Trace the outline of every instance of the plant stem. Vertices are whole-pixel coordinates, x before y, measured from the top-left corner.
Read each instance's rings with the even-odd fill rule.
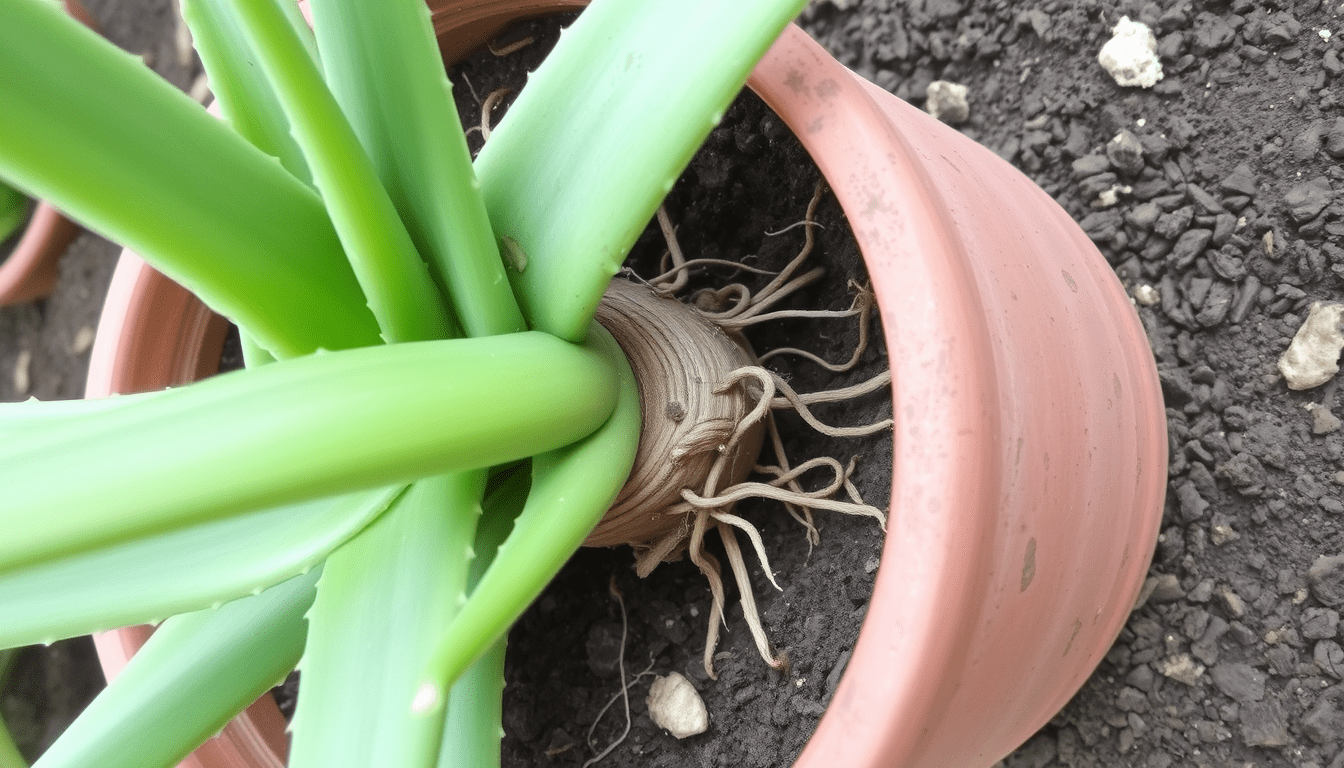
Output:
[[[603,425],[616,403],[618,388],[612,369],[616,362],[604,343],[580,348],[535,331],[489,338],[410,343],[315,355],[229,373],[0,444],[0,487],[6,490],[0,513],[0,571],[136,537],[301,500],[397,483],[446,472],[491,466],[568,445]]]
[[[311,5],[315,30],[321,49],[342,52],[325,60],[325,78],[372,161],[414,243],[442,281],[468,336],[486,336],[525,330],[525,324],[509,286],[492,229],[475,178],[472,162],[436,43],[429,11],[423,0],[314,0]]]
[[[264,347],[281,357],[379,343],[378,330],[319,196],[133,57],[94,34],[46,0],[6,0],[0,40],[0,173],[33,195],[48,200],[98,233],[131,248],[218,311],[250,330]]]
[[[307,645],[301,665],[303,683],[294,722],[295,739],[290,768],[331,768],[413,764],[407,755],[417,741],[410,732],[423,726],[439,731],[443,724],[411,718],[408,703],[414,695],[428,652],[464,598],[468,566],[486,474],[483,470],[424,479],[417,483],[383,516],[328,559],[311,614]]]
[[[166,620],[124,669],[35,764],[43,768],[170,768],[202,742],[215,734],[236,714],[278,682],[293,668],[304,648],[305,613],[312,603],[320,568],[253,596],[230,602],[220,608],[179,615]]]
[[[802,8],[806,0],[687,0],[675,3],[640,0],[596,0],[579,16],[529,82],[478,157],[476,167],[496,236],[511,238],[526,255],[526,269],[509,273],[529,326],[569,340],[581,340],[605,288],[667,192],[744,83],[748,73],[785,26]]]
[[[233,10],[285,112],[356,275],[387,343],[436,339],[460,336],[461,332],[452,319],[370,161],[312,59],[274,0],[220,0]]]

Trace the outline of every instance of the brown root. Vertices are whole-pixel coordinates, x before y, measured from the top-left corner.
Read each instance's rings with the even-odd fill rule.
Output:
[[[806,241],[798,254],[756,294],[740,283],[695,292],[689,306],[668,297],[687,285],[690,267],[721,262],[686,258],[677,244],[671,220],[661,208],[657,218],[668,245],[661,274],[641,287],[622,280],[614,280],[596,316],[623,348],[639,383],[644,422],[633,473],[609,512],[585,543],[592,546],[633,545],[638,576],[645,577],[660,564],[687,555],[707,579],[712,600],[703,659],[705,671],[716,679],[713,663],[726,601],[721,563],[705,549],[705,535],[712,525],[722,540],[750,632],[761,657],[774,669],[788,669],[787,655],[772,647],[762,625],[736,532],[745,533],[771,584],[779,589],[758,529],[731,509],[745,497],[778,500],[804,528],[810,549],[819,539],[812,512],[823,510],[874,517],[885,530],[885,512],[864,502],[851,479],[856,463],[821,456],[791,467],[773,415],[775,409],[790,408],[818,432],[835,437],[858,437],[892,428],[891,419],[854,427],[832,427],[813,416],[810,405],[855,399],[890,386],[889,372],[856,385],[824,392],[797,394],[780,375],[762,367],[737,330],[778,318],[859,318],[858,346],[844,363],[830,363],[807,351],[782,347],[761,359],[782,355],[802,356],[832,371],[852,370],[866,348],[874,301],[871,291],[853,284],[857,294],[848,311],[766,310],[822,276],[822,269],[802,270],[814,246],[815,211],[824,189],[820,184],[801,223]],[[830,468],[833,480],[814,491],[804,490],[799,477],[818,468]],[[768,434],[776,463],[758,467],[758,456]],[[766,483],[746,480],[752,470],[772,477]],[[730,263],[743,271],[765,271]]]

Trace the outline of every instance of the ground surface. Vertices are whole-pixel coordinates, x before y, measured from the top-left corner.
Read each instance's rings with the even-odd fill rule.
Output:
[[[1132,292],[1158,301],[1139,308],[1159,361],[1171,422],[1171,488],[1149,596],[1098,671],[1059,716],[1006,761],[1008,766],[1344,766],[1344,661],[1339,616],[1344,599],[1344,567],[1329,559],[1344,552],[1344,505],[1339,501],[1344,435],[1326,414],[1338,412],[1333,385],[1292,393],[1274,365],[1315,301],[1338,301],[1344,285],[1344,198],[1336,203],[1344,145],[1338,87],[1344,18],[1338,4],[1258,0],[1153,2],[914,0],[822,0],[807,10],[802,23],[847,65],[917,104],[935,78],[969,86],[971,120],[962,128],[1027,172],[1085,225]],[[751,764],[743,753],[710,749],[726,711],[746,714],[726,744],[759,739],[791,710],[813,718],[844,648],[822,650],[789,680],[767,675],[743,684],[729,677],[758,664],[738,617],[730,613],[719,684],[694,676],[706,595],[691,578],[682,592],[636,601],[637,584],[619,556],[594,552],[563,578],[589,595],[599,618],[581,622],[561,602],[543,599],[522,628],[546,627],[551,673],[524,681],[543,690],[572,674],[600,681],[564,704],[591,715],[616,688],[610,663],[620,618],[605,586],[614,571],[644,639],[627,647],[627,666],[637,671],[659,653],[706,691],[739,690],[705,735],[675,745],[637,713],[646,687],[636,686],[633,736],[610,759],[666,765]],[[0,309],[0,398],[76,396],[87,357],[85,328],[92,327],[115,249],[85,235],[65,261],[62,284],[53,298],[31,307]],[[91,7],[113,40],[135,52],[155,51],[154,66],[185,87],[192,74],[176,64],[166,4],[107,0]],[[1095,58],[1122,13],[1156,30],[1166,78],[1151,90],[1117,87]],[[586,734],[516,707],[506,724],[516,743],[557,750],[551,764],[576,764]],[[805,568],[798,546],[770,549],[787,592],[781,596],[757,582],[768,626],[792,610],[789,592],[826,568],[816,552]],[[782,765],[802,737],[796,734],[753,759],[760,765]],[[1132,132],[1141,153],[1104,151],[1121,130]],[[1119,184],[1116,206],[1092,207],[1101,192]],[[797,537],[780,513],[761,525]],[[599,744],[616,731],[617,712],[602,722]],[[550,764],[512,746],[517,764]],[[848,611],[862,607],[863,593],[848,592]],[[777,220],[797,220],[796,203]],[[775,635],[781,647],[802,643]]]
[[[1159,362],[1171,427],[1170,492],[1149,595],[1098,672],[1056,720],[1006,761],[1011,766],[1344,766],[1344,652],[1340,645],[1341,569],[1335,558],[1344,548],[1339,469],[1344,453],[1333,386],[1289,392],[1275,366],[1313,301],[1340,300],[1344,208],[1334,194],[1344,176],[1344,121],[1339,121],[1341,7],[1335,2],[973,2],[969,1],[817,3],[805,23],[844,62],[902,95],[918,97],[934,78],[960,82],[970,88],[971,117],[965,131],[1022,167],[1082,222],[1132,291],[1144,285],[1156,288],[1158,303],[1140,308]],[[1154,27],[1166,78],[1151,90],[1118,87],[1094,59],[1122,13]],[[1106,159],[1106,145],[1124,129],[1138,139],[1142,157]],[[1090,205],[1115,182],[1130,187],[1110,209]]]

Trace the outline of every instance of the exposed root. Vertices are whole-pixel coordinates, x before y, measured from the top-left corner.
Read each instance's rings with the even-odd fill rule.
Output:
[[[674,266],[671,272],[667,272],[650,282],[658,286],[656,290],[663,295],[669,295],[674,294],[684,288],[689,278],[689,274],[686,270],[686,261],[675,236],[675,230],[664,205],[659,205],[656,217],[668,246],[667,254]],[[663,278],[670,275],[671,279],[664,282]]]
[[[506,44],[502,46],[498,46],[498,40],[492,40],[487,43],[487,47],[491,54],[499,59],[524,48],[532,44],[536,39],[532,36],[528,36],[519,40]]]
[[[737,584],[746,622],[761,656],[772,669],[784,669],[788,660],[777,656],[766,635],[757,610],[745,562],[733,531],[726,523],[719,521],[717,526]],[[745,521],[741,522],[759,539],[754,527]]]
[[[502,87],[490,93],[483,102],[477,100],[480,105],[480,122],[477,126],[473,126],[465,131],[465,135],[469,135],[474,132],[480,132],[483,142],[488,142],[492,132],[492,124],[491,117],[494,109],[504,97],[514,90],[510,87]],[[474,87],[471,92],[475,98]],[[471,87],[470,81],[466,83]]]
[[[620,611],[622,623],[621,643],[619,647],[618,666],[621,684],[620,690],[599,713],[590,727],[586,738],[589,748],[595,748],[593,741],[593,733],[608,709],[619,697],[624,703],[625,727],[621,735],[599,753],[582,764],[582,768],[587,768],[601,761],[623,742],[628,735],[632,724],[628,695],[630,686],[652,669],[653,662],[630,683],[626,682],[624,659],[628,630],[628,619],[623,600],[623,596],[616,583],[614,574],[609,581],[609,592],[616,601]]]
[[[805,226],[808,222],[805,220],[801,220],[774,232],[766,231],[765,230],[764,235],[770,237],[778,236],[786,233],[800,226]],[[825,230],[825,227],[817,222],[812,225]]]
[[[867,350],[871,314],[875,304],[875,297],[869,286],[861,286],[851,281],[849,287],[857,292],[849,311],[833,316],[852,316],[856,309],[859,316],[857,327],[858,331],[858,340],[849,360],[838,364],[828,362],[811,352],[797,348],[789,347],[778,348],[758,356],[758,362],[762,364],[777,356],[790,355],[804,358],[832,372],[847,372],[856,366],[863,352]]]
[[[802,357],[834,372],[852,371],[866,349],[875,301],[870,289],[850,282],[856,294],[848,310],[771,310],[777,303],[824,276],[822,268],[805,269],[805,262],[815,247],[815,213],[825,188],[819,183],[802,221],[773,234],[804,226],[806,240],[798,253],[777,273],[719,260],[687,259],[679,246],[669,215],[660,207],[657,218],[667,246],[658,275],[645,283],[659,296],[670,297],[688,286],[690,269],[697,266],[728,266],[745,272],[772,275],[768,285],[754,293],[742,282],[694,292],[689,303],[699,316],[732,338],[747,326],[783,318],[859,319],[858,341],[848,360],[834,364],[798,348],[781,348],[707,378],[697,371],[698,381],[713,383],[712,396],[735,401],[733,421],[693,416],[695,409],[682,410],[680,400],[659,401],[641,390],[647,413],[663,411],[680,426],[678,436],[663,454],[669,472],[658,477],[663,486],[671,484],[676,493],[643,521],[654,524],[645,534],[624,539],[635,547],[637,575],[646,576],[661,563],[687,554],[708,581],[712,600],[703,658],[705,672],[717,680],[713,662],[721,625],[726,626],[722,564],[705,549],[705,534],[712,526],[719,534],[738,590],[744,616],[760,656],[774,669],[787,669],[787,655],[772,647],[764,629],[737,534],[745,534],[770,583],[779,590],[760,532],[751,522],[731,512],[737,502],[750,497],[778,500],[803,527],[810,548],[820,540],[812,513],[822,510],[872,517],[885,529],[885,511],[864,502],[851,478],[857,462],[819,456],[792,467],[775,421],[774,410],[790,408],[818,432],[833,437],[861,437],[892,428],[891,418],[860,426],[830,426],[817,419],[809,406],[851,400],[889,387],[889,371],[852,386],[822,392],[796,393],[783,377],[759,363],[783,355]],[[751,468],[771,478],[767,482],[748,481],[741,461],[744,447],[754,456],[765,432],[769,437],[775,463]],[[831,470],[831,481],[814,490],[805,490],[799,478],[822,467]],[[707,466],[676,474],[697,457],[711,458]],[[642,385],[647,382],[627,347]],[[659,375],[650,376],[650,387],[662,386]],[[699,424],[682,424],[693,418],[703,418]]]

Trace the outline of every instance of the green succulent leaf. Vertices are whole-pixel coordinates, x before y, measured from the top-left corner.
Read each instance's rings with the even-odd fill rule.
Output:
[[[486,472],[478,471],[421,479],[384,516],[329,558],[310,618],[309,638],[302,662],[303,685],[294,722],[296,734],[290,768],[332,768],[416,764],[409,752],[418,741],[411,736],[415,728],[442,729],[442,723],[412,719],[409,705],[431,647],[463,600]]]
[[[28,764],[19,750],[2,716],[0,716],[0,768],[28,768]],[[0,650],[0,690],[4,690],[6,681],[15,661],[19,649]]]
[[[313,600],[321,568],[283,582],[257,595],[230,602],[219,608],[178,615],[164,622],[119,675],[95,699],[35,765],[41,768],[169,768],[222,728],[235,715],[285,677],[302,654],[306,625],[303,617]]]
[[[23,223],[26,216],[28,200],[22,193],[0,181],[0,241],[4,241],[17,231]],[[0,253],[0,260],[9,254]]]
[[[266,154],[276,157],[289,172],[301,181],[311,184],[312,176],[302,152],[290,131],[289,122],[272,88],[258,67],[255,54],[235,19],[227,13],[222,5],[212,0],[181,0],[181,13],[191,32],[194,46],[202,61],[221,115],[240,135]]]
[[[596,432],[585,439],[533,458],[531,490],[514,526],[465,604],[437,643],[416,697],[416,715],[429,720],[441,719],[448,698],[443,694],[475,660],[499,640],[579,546],[609,507],[630,473],[642,425],[638,387],[620,348],[609,333],[594,323],[588,338],[619,364],[619,395],[613,416]]]
[[[753,66],[790,20],[802,9],[806,0],[691,0],[673,3],[642,0],[597,0],[580,15],[528,83],[477,158],[476,169],[496,236],[511,238],[527,256],[525,269],[508,273],[530,327],[573,341],[582,339],[603,291],[673,183],[743,85]]]
[[[342,53],[325,59],[325,78],[365,148],[419,252],[433,268],[447,291],[468,336],[484,336],[525,330],[524,322],[505,275],[493,233],[475,178],[472,162],[436,43],[429,11],[423,0],[315,0],[311,4],[319,48]]]
[[[533,331],[496,337],[387,345],[304,357],[222,375],[0,444],[0,487],[6,490],[0,512],[0,572],[133,538],[281,505],[453,471],[493,466],[566,445],[592,432],[608,418],[618,396],[610,356]]]
[[[500,768],[500,742],[503,732],[502,715],[507,634],[494,642],[459,678],[450,691],[448,709],[437,768],[452,768],[465,765],[475,768]],[[476,555],[471,562],[468,575],[468,594],[474,590],[512,529],[525,504],[530,484],[530,472],[521,468],[511,474],[485,499],[473,549]]]
[[[460,336],[461,331],[449,313],[377,173],[298,34],[274,0],[215,0],[234,13],[287,117],[356,276],[387,342],[419,341]]]
[[[250,330],[264,347],[280,357],[379,343],[378,329],[319,196],[132,56],[114,47],[45,0],[6,0],[0,40],[0,175],[53,204],[95,231],[129,247],[226,316]]]
[[[276,508],[137,539],[0,574],[0,647],[39,643],[141,623],[153,623],[173,615],[203,609],[255,593],[321,564],[326,556],[381,514],[403,489],[401,485]]]

